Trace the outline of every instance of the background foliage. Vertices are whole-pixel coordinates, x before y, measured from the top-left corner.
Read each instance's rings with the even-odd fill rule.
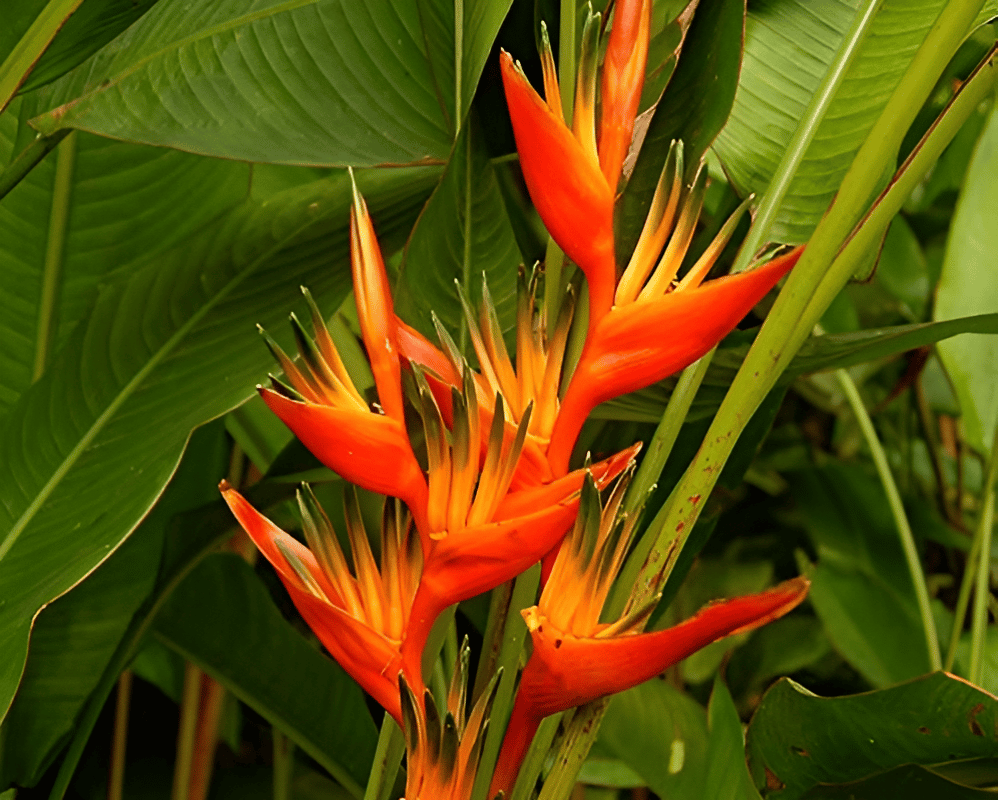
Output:
[[[378,741],[374,718],[360,691],[317,648],[268,570],[222,550],[235,528],[214,487],[225,476],[280,520],[297,479],[324,480],[324,501],[335,507],[340,487],[253,398],[273,362],[252,328],[259,323],[288,346],[287,313],[302,310],[301,284],[335,317],[333,332],[360,364],[349,292],[347,218],[352,166],[398,280],[399,313],[429,334],[431,308],[466,349],[455,280],[476,297],[484,274],[506,327],[516,305],[513,267],[542,258],[548,240],[523,190],[498,79],[498,47],[509,49],[539,83],[535,19],[547,19],[556,44],[577,41],[581,6],[562,2],[267,0],[191,3],[178,0],[6,0],[0,49],[0,206],[0,798],[105,795],[115,682],[127,667],[135,672],[126,795],[167,796],[187,660],[230,693],[218,716],[223,743],[211,796],[268,796],[273,766],[297,798],[361,797]],[[804,569],[814,581],[809,605],[773,626],[709,647],[657,680],[615,698],[581,778],[593,798],[646,788],[664,798],[975,797],[996,783],[998,638],[983,597],[983,634],[966,625],[973,529],[990,526],[998,403],[997,197],[998,115],[992,95],[978,105],[905,202],[859,280],[837,296],[746,434],[686,549],[661,619],[679,619],[714,597],[752,591]],[[700,0],[692,19],[681,2],[656,4],[646,143],[618,208],[623,239],[635,236],[671,138],[707,156],[712,178],[695,252],[750,191],[758,207],[861,12],[873,15],[773,216],[766,241],[806,242],[939,14],[959,4],[940,0],[759,0]],[[931,670],[916,593],[869,443],[835,370],[846,369],[870,415],[911,524],[947,668],[976,684]],[[688,464],[754,336],[748,324],[721,344],[651,503],[658,507]],[[998,37],[992,3],[976,3],[975,20],[880,179],[881,188]],[[676,382],[672,379],[599,408],[582,436],[596,453],[650,437]],[[486,604],[476,599],[458,612],[459,630],[481,637]],[[995,553],[984,552],[987,589]]]

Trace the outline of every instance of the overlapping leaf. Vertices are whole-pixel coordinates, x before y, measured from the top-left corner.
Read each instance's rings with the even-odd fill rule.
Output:
[[[37,364],[40,339],[48,337],[51,358],[91,306],[99,284],[126,274],[186,239],[246,195],[249,181],[248,165],[201,158],[178,152],[126,144],[84,134],[66,140],[0,203],[0,268],[3,289],[0,293],[0,419],[29,385],[44,363]],[[30,131],[23,120],[34,113],[36,98],[25,98],[0,117],[0,163],[12,156]],[[61,191],[67,213],[57,231],[52,212]],[[54,285],[56,302],[48,309],[42,298],[48,282]],[[56,191],[57,159],[70,162]],[[48,255],[49,244],[59,235],[65,237],[62,249]]]
[[[3,727],[8,734],[0,737],[0,787],[12,782],[22,786],[34,786],[70,732],[75,732],[80,711],[97,686],[136,611],[149,594],[155,582],[167,526],[176,512],[216,500],[215,480],[228,466],[229,455],[224,426],[219,422],[197,429],[180,467],[163,496],[133,536],[81,584],[46,608],[39,616],[34,629],[25,674]]]
[[[818,554],[809,598],[833,645],[874,687],[883,687],[927,672],[930,666],[911,581],[882,487],[859,468],[835,463],[820,470],[796,473],[790,478],[793,495]]]
[[[242,402],[270,365],[264,347],[247,339],[257,321],[273,328],[297,298],[299,284],[308,283],[320,302],[331,305],[347,291],[347,215],[350,193],[348,177],[341,175],[255,203],[248,201],[195,237],[103,288],[87,321],[78,328],[44,377],[29,388],[10,412],[0,435],[0,574],[5,601],[0,610],[0,707],[5,714],[22,671],[31,622],[39,608],[74,585],[105,559],[146,513],[174,470],[191,429]],[[377,172],[363,180],[380,233],[389,247],[408,226],[438,175],[435,170]]]
[[[750,761],[757,786],[767,786],[764,796],[773,800],[796,800],[818,784],[848,783],[905,764],[935,765],[960,759],[993,757],[998,726],[998,699],[953,676],[939,672],[881,691],[835,698],[818,697],[787,678],[768,691],[749,726],[747,734]],[[883,796],[878,793],[853,796]]]
[[[359,688],[338,665],[311,647],[281,616],[266,591],[247,564],[234,555],[210,556],[184,580],[157,620],[155,636],[224,684],[230,691],[278,727],[336,777],[354,796],[361,797],[378,737]]]
[[[456,341],[460,341],[464,326],[462,309],[455,282],[469,298],[480,296],[483,277],[495,302],[504,330],[512,326],[516,300],[516,271],[521,258],[493,169],[489,162],[480,131],[469,124],[459,138],[444,176],[422,215],[408,244],[397,291],[399,313],[436,342],[430,311],[434,311]]]
[[[67,126],[129,141],[163,145],[198,153],[259,162],[366,166],[445,160],[508,4],[474,4],[473,9],[441,0],[426,3],[356,2],[345,0],[226,0],[193,6],[178,0],[162,0],[135,25],[57,85],[57,108],[37,121],[47,132]]]
[[[966,177],[951,229],[934,309],[936,319],[946,320],[973,312],[984,313],[998,311],[998,279],[994,268],[995,252],[998,247],[998,223],[994,211],[998,198],[998,185],[994,178],[998,165],[998,109],[992,112],[979,141]],[[962,336],[941,344],[939,351],[955,388],[961,407],[968,442],[982,452],[990,452],[998,423],[998,389],[994,377],[998,369],[998,339],[994,336]]]
[[[733,183],[743,194],[765,191],[793,133],[859,6],[858,0],[765,0],[752,4],[747,18],[744,63],[732,113],[715,146]],[[941,0],[885,0],[821,124],[790,187],[770,232],[773,240],[792,243],[806,241],[831,200],[862,141],[880,113],[945,3]]]

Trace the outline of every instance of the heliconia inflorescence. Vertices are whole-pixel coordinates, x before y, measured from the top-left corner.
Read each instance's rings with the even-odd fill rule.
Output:
[[[653,606],[627,607],[614,623],[599,620],[637,528],[638,512],[625,513],[624,497],[641,443],[573,471],[569,466],[583,424],[597,404],[672,376],[710,351],[795,264],[799,249],[744,273],[706,280],[748,201],[729,220],[693,266],[679,276],[702,206],[707,177],[701,163],[687,185],[682,142],[672,143],[640,238],[628,263],[617,269],[613,208],[639,107],[649,44],[651,0],[618,0],[600,71],[600,16],[590,14],[583,31],[573,119],[567,124],[546,29],[541,32],[545,98],[538,96],[508,52],[500,55],[500,65],[522,171],[531,198],[554,241],[585,276],[589,318],[576,364],[567,355],[578,289],[570,284],[553,309],[541,304],[543,269],[520,270],[512,356],[486,285],[477,314],[459,287],[477,370],[439,324],[437,345],[396,316],[388,277],[367,206],[355,186],[350,221],[352,275],[358,319],[377,394],[373,404],[357,389],[323,317],[306,290],[312,333],[291,316],[300,359],[294,360],[266,338],[285,375],[259,391],[266,403],[321,462],[358,487],[387,496],[376,560],[354,494],[344,504],[350,559],[312,491],[304,485],[298,497],[306,545],[281,530],[224,481],[220,489],[233,514],[277,572],[303,618],[335,659],[404,729],[408,752],[406,800],[469,799],[483,749],[496,682],[469,699],[467,689],[468,650],[463,649],[446,698],[434,696],[423,673],[424,651],[434,625],[448,607],[497,587],[543,561],[542,588],[536,605],[522,611],[532,642],[488,795],[511,791],[533,734],[544,717],[632,687],[721,637],[752,629],[787,613],[805,598],[809,583],[798,577],[756,595],[716,602],[673,628],[642,632]]]

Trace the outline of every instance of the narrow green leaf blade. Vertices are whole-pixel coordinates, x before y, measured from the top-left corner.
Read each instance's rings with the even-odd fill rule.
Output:
[[[480,297],[483,274],[496,305],[502,327],[507,330],[513,324],[516,305],[516,272],[521,256],[503,202],[496,176],[485,151],[481,132],[470,123],[461,134],[440,184],[429,201],[407,245],[396,294],[399,313],[435,342],[436,337],[430,311],[435,312],[455,341],[463,341],[464,317],[455,281],[462,287],[466,297]]]

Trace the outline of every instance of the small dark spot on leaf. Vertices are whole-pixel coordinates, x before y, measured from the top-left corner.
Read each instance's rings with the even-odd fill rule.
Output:
[[[921,726],[917,729],[919,733],[927,735],[931,733],[930,729],[925,726]]]
[[[978,703],[968,712],[968,723],[971,733],[976,736],[985,736],[983,729],[976,718],[984,709],[983,703]]]
[[[785,784],[781,781],[778,778],[768,767],[765,768],[766,788],[768,790],[780,790],[785,788]]]
[[[791,750],[796,754],[803,757],[809,757],[810,755],[808,751],[804,748],[796,746],[791,746]]]
[[[555,642],[555,648],[557,649],[561,647],[564,640],[560,639],[556,639]]]

